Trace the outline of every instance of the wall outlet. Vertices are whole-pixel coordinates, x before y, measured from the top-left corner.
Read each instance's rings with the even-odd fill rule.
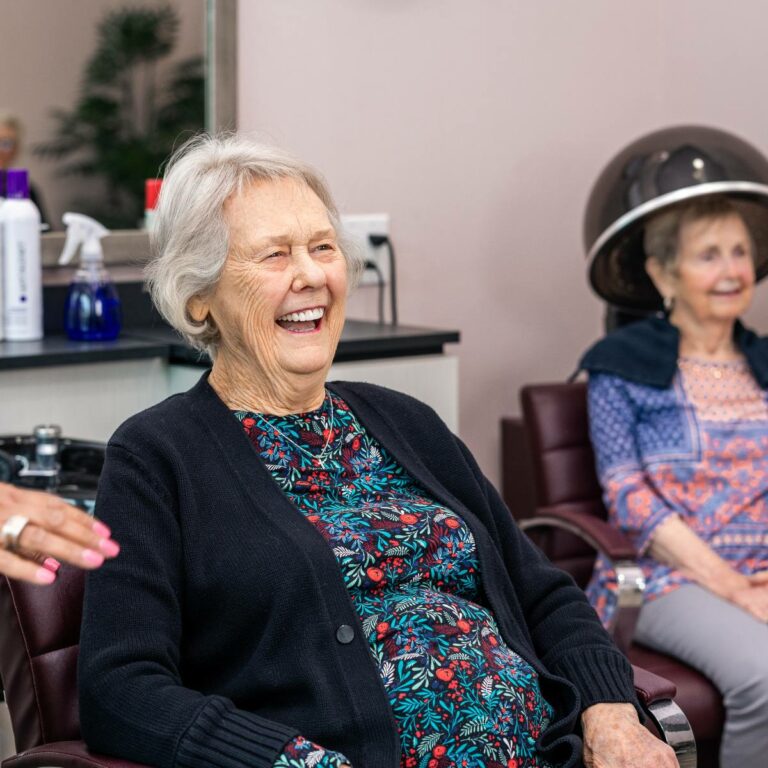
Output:
[[[341,216],[341,223],[348,236],[357,242],[361,254],[365,260],[376,264],[381,271],[385,285],[389,283],[389,259],[388,248],[384,245],[376,247],[372,246],[368,239],[368,235],[389,235],[389,214],[385,213],[375,214],[347,214]],[[378,274],[373,270],[369,269],[364,271],[359,285],[378,285],[379,279]]]

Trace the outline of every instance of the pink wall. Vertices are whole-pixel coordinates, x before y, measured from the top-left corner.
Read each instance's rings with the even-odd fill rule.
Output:
[[[550,2],[438,0],[239,0],[239,126],[261,132],[307,158],[326,173],[344,212],[389,212],[399,256],[401,321],[461,329],[461,433],[491,478],[499,481],[499,417],[517,411],[517,391],[524,382],[564,379],[572,370],[581,350],[600,334],[602,309],[585,282],[580,220],[591,183],[612,154],[640,134],[671,124],[702,123],[733,130],[768,153],[768,108],[765,103],[767,5],[761,0],[745,0],[725,7],[719,0]],[[768,331],[765,288],[759,292],[751,322]],[[352,314],[374,317],[372,296],[353,297]]]

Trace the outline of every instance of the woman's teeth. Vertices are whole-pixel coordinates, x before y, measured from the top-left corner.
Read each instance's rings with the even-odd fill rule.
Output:
[[[278,318],[277,323],[285,330],[293,332],[310,332],[316,329],[325,312],[324,308],[316,308],[308,310],[289,313]]]
[[[278,318],[278,322],[298,322],[315,321],[321,319],[324,314],[324,308],[316,308],[298,312],[289,313]]]

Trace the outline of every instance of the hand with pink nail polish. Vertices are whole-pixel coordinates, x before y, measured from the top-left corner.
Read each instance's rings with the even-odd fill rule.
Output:
[[[111,539],[111,532],[107,526],[51,494],[22,489],[0,482],[0,574],[38,584],[49,584],[53,582],[62,561],[87,569],[96,568],[119,553],[119,545]]]

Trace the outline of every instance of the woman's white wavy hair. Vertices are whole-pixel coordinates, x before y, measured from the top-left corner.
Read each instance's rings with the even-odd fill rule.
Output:
[[[209,295],[218,282],[229,251],[230,233],[224,213],[224,204],[231,197],[240,193],[251,183],[289,178],[304,182],[322,201],[337,235],[339,246],[347,262],[349,289],[356,285],[362,271],[362,259],[356,247],[343,233],[337,209],[326,182],[316,170],[279,148],[237,134],[203,135],[192,138],[172,154],[166,166],[150,239],[152,256],[145,269],[145,279],[154,304],[163,317],[194,347],[215,357],[221,335],[211,320],[195,321],[186,310],[191,297]]]

